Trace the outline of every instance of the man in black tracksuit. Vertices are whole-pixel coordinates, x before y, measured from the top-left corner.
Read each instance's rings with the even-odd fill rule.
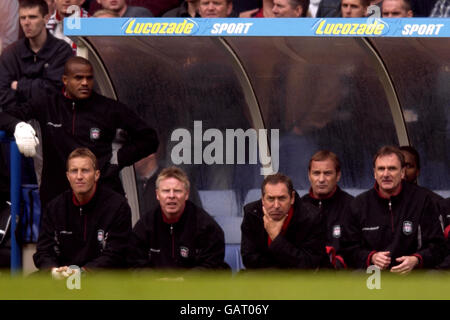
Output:
[[[100,173],[97,166],[96,158],[88,149],[78,148],[69,155],[67,170],[67,177],[70,182],[72,189],[64,192],[50,202],[44,214],[37,244],[37,250],[33,257],[36,267],[42,270],[52,269],[61,272],[70,265],[75,265],[82,269],[110,268],[125,267],[127,246],[131,232],[131,211],[125,198],[121,195],[107,188],[97,185]]]
[[[346,268],[345,260],[339,255],[340,247],[340,242],[342,231],[342,226],[344,215],[354,197],[344,191],[337,185],[341,176],[340,161],[335,153],[325,150],[320,150],[313,155],[310,160],[308,170],[308,175],[311,186],[309,193],[302,197],[302,201],[310,203],[318,208],[326,226],[327,233],[326,238],[326,249],[332,264],[337,269]],[[324,261],[323,266],[327,266],[328,261]]]
[[[444,251],[442,230],[439,222],[437,208],[432,202],[428,192],[421,188],[402,180],[404,176],[404,156],[397,147],[382,147],[374,157],[374,174],[376,181],[375,187],[355,198],[346,216],[343,237],[341,244],[345,260],[350,268],[365,268],[373,264],[383,270],[388,269],[392,272],[396,272],[404,274],[415,268],[432,268],[442,261]]]
[[[132,268],[187,269],[223,269],[228,267],[224,261],[225,252],[224,233],[220,227],[209,214],[188,200],[189,194],[189,181],[186,175],[180,168],[170,167],[162,170],[156,181],[156,193],[159,204],[155,210],[146,213],[136,224],[133,230],[129,248],[128,263]]]
[[[325,246],[325,225],[322,221],[318,209],[309,203],[304,203],[294,190],[290,178],[282,174],[278,173],[268,176],[264,181],[262,187],[263,192],[261,200],[247,204],[244,208],[244,216],[241,228],[242,233],[241,250],[244,266],[248,269],[275,268],[308,269],[316,269],[326,257]]]
[[[43,92],[41,96],[31,102],[4,113],[0,114],[0,128],[12,133],[21,120],[37,119],[41,126],[43,147],[43,159],[42,182],[40,188],[42,207],[61,192],[68,189],[69,185],[64,178],[65,166],[65,161],[70,152],[77,147],[87,147],[96,155],[101,173],[100,183],[105,184],[120,193],[124,193],[119,177],[119,171],[123,168],[156,151],[159,143],[155,131],[141,118],[134,112],[123,104],[100,95],[92,91],[93,83],[93,69],[88,60],[80,57],[71,57],[66,64],[63,80],[65,87],[64,92],[53,95],[48,95]],[[118,128],[126,130],[127,136],[126,140],[120,149],[113,149],[113,142]]]
[[[46,29],[46,22],[49,14],[47,3],[43,0],[27,0],[20,2],[19,8],[20,24],[25,38],[20,39],[4,49],[0,58],[0,110],[7,110],[38,96],[43,91],[51,91],[56,92],[62,89],[61,79],[65,63],[73,54],[72,50],[68,44],[52,36]],[[2,144],[0,148],[0,192],[6,195],[9,193],[9,172],[6,164],[10,161],[4,161],[2,154],[7,155],[6,145]],[[23,159],[22,183],[35,183],[36,177],[32,159]],[[36,170],[40,172],[40,164],[38,160]],[[0,198],[4,196],[0,193]]]
[[[441,200],[440,205],[441,215],[443,219],[444,231],[444,236],[446,240],[446,251],[444,261],[440,264],[438,266],[439,269],[450,269],[450,198],[445,199]]]

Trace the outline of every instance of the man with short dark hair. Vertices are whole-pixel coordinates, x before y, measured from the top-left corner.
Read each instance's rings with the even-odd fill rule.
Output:
[[[365,17],[367,13],[367,9],[370,4],[370,0],[341,0],[341,9],[342,17],[345,18],[354,18]]]
[[[241,227],[242,234],[241,251],[244,265],[248,269],[273,268],[294,269],[317,269],[326,257],[325,246],[325,226],[316,207],[308,203],[303,202],[295,191],[290,178],[280,173],[265,177],[261,189],[262,199],[245,205],[243,221]]]
[[[106,184],[118,192],[123,194],[123,188],[118,174],[122,168],[130,165],[156,151],[159,143],[155,132],[145,121],[126,105],[100,95],[93,91],[94,81],[93,67],[89,61],[80,57],[72,57],[66,62],[63,76],[64,90],[60,92],[50,95],[44,92],[25,104],[6,112],[1,113],[0,122],[0,128],[10,133],[14,133],[19,150],[27,156],[32,155],[37,144],[34,131],[23,122],[35,118],[41,126],[43,145],[43,159],[42,182],[40,188],[41,202],[43,206],[56,196],[69,187],[67,180],[61,178],[65,171],[65,160],[73,149],[79,147],[89,147],[98,159],[101,173],[100,183]],[[127,138],[119,149],[113,148],[113,144],[118,129],[126,130]]]
[[[306,17],[308,10],[309,4],[309,0],[274,0],[273,5],[272,12],[276,18],[287,18],[302,17]]]
[[[413,17],[413,13],[410,0],[383,0],[382,5],[382,17],[385,18],[396,18],[409,17]]]
[[[378,150],[373,161],[374,175],[376,182],[374,188],[357,196],[351,205],[344,224],[344,231],[341,246],[346,263],[352,268],[366,268],[372,264],[383,270],[390,270],[391,272],[405,274],[410,272],[415,268],[433,268],[443,260],[443,236],[436,207],[432,202],[428,192],[412,184],[402,181],[405,173],[403,153],[396,147],[386,146]]]
[[[70,266],[75,265],[83,270],[125,267],[126,251],[131,230],[131,211],[126,199],[121,195],[98,185],[100,173],[95,155],[88,148],[77,148],[68,156],[66,177],[70,184],[72,190],[67,190],[50,202],[45,211],[37,244],[37,250],[33,257],[36,267],[42,270],[51,270],[53,277],[57,279],[65,278],[72,272]]]
[[[348,209],[353,197],[338,186],[338,183],[341,177],[341,168],[339,159],[336,154],[327,150],[320,150],[313,155],[310,160],[308,170],[308,175],[311,186],[309,193],[302,197],[302,201],[310,203],[318,208],[326,226],[326,249],[332,264],[337,269],[346,268],[345,260],[339,255],[340,247],[340,241],[342,233],[342,226],[344,218],[344,214]]]
[[[162,170],[156,180],[156,197],[159,202],[157,208],[146,213],[136,224],[133,231],[130,243],[128,260],[130,267],[139,268],[178,269],[224,269],[228,267],[224,261],[225,253],[225,243],[223,230],[208,213],[189,200],[190,185],[188,177],[184,171],[176,167],[170,167]]]
[[[8,109],[26,101],[37,95],[42,91],[50,90],[55,91],[61,90],[62,86],[61,79],[65,62],[73,55],[69,46],[64,42],[55,38],[47,31],[45,26],[49,16],[47,4],[44,0],[21,0],[19,8],[19,21],[25,37],[19,40],[13,44],[2,53],[0,60],[0,107],[4,110]]]

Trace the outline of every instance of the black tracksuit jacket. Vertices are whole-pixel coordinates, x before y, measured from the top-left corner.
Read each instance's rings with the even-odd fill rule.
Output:
[[[131,210],[125,198],[121,195],[109,189],[98,186],[93,198],[87,204],[80,206],[76,204],[71,190],[67,190],[49,203],[42,220],[37,246],[37,250],[33,257],[36,266],[40,269],[46,269],[54,267],[74,265],[88,269],[125,267],[127,248],[131,231]]]
[[[65,62],[73,55],[71,47],[64,41],[56,38],[47,31],[47,39],[42,48],[36,53],[31,50],[29,44],[29,40],[25,38],[19,40],[10,45],[4,50],[0,59],[0,110],[5,110],[16,106],[38,96],[43,91],[56,91],[61,90],[63,84],[61,80],[63,74]],[[18,80],[18,86],[16,91],[11,88],[11,83]]]
[[[343,235],[341,243],[341,251],[347,264],[352,268],[366,268],[372,264],[370,260],[373,253],[381,251],[390,251],[391,263],[390,268],[399,264],[395,259],[404,256],[416,255],[419,259],[419,267],[430,268],[434,267],[443,259],[443,235],[439,220],[439,213],[437,207],[431,199],[428,191],[402,180],[402,188],[399,194],[388,199],[384,198],[378,193],[378,185],[356,197],[352,203],[345,217]]]
[[[320,267],[321,261],[327,258],[325,250],[326,230],[326,226],[321,218],[318,208],[309,203],[301,201],[300,197],[295,192],[295,198],[293,215],[291,219],[284,235],[280,234],[268,246],[268,235],[264,227],[262,205],[262,201],[260,200],[247,204],[244,208],[244,216],[241,228],[242,235],[241,250],[244,265],[247,269],[270,268],[313,269]]]
[[[131,268],[182,269],[218,269],[229,268],[224,261],[225,251],[224,232],[211,216],[205,211],[188,200],[184,211],[178,221],[171,224],[165,222],[159,204],[157,209],[146,213],[134,226],[129,248],[128,263]]]
[[[123,104],[93,92],[90,98],[82,100],[73,100],[65,97],[62,92],[55,94],[47,95],[43,93],[39,98],[8,111],[0,114],[0,128],[12,134],[18,122],[31,119],[37,119],[41,127],[43,148],[43,159],[42,180],[40,188],[40,195],[43,208],[52,199],[65,190],[70,189],[66,176],[66,161],[69,154],[77,147],[87,147],[96,155],[101,173],[100,182],[107,185],[119,193],[124,193],[119,178],[119,170],[134,163],[157,150],[158,142],[156,132],[141,118],[134,112]],[[113,155],[113,142],[118,128],[126,130],[127,137],[117,154],[118,166],[111,166],[110,161]]]
[[[342,233],[342,225],[345,212],[354,198],[354,197],[338,187],[331,197],[326,199],[317,199],[312,196],[311,192],[303,196],[302,199],[305,202],[311,203],[319,209],[323,219],[326,221],[327,234],[326,241],[326,245],[334,248],[337,254],[339,253],[340,247],[340,240]]]

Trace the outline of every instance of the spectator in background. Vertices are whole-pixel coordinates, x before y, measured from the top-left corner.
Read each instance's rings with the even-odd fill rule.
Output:
[[[19,33],[19,16],[18,12],[19,8],[18,0],[2,0],[0,3],[0,53],[7,47],[18,39]]]
[[[65,162],[72,149],[88,146],[97,157],[102,175],[99,182],[120,193],[124,193],[119,174],[123,167],[131,165],[150,154],[156,152],[159,143],[155,131],[138,115],[131,109],[119,102],[100,95],[93,91],[94,83],[93,67],[89,61],[80,57],[72,57],[66,62],[63,76],[64,90],[53,94],[49,94],[43,91],[25,104],[0,114],[0,128],[14,134],[19,150],[27,156],[33,156],[37,144],[34,130],[25,121],[32,119],[37,119],[42,129],[43,151],[43,159],[42,182],[40,186],[41,203],[43,208],[51,200],[69,187],[67,180],[63,178],[65,170]],[[126,138],[120,148],[113,148],[113,143],[118,129],[126,130]]]
[[[411,0],[412,9],[414,14],[414,17],[426,17],[430,16],[432,10],[437,0]]]
[[[245,11],[240,13],[239,17],[244,18],[248,18],[252,17],[259,18],[271,18],[275,17],[272,11],[273,5],[273,0],[263,0],[261,8]]]
[[[46,0],[47,3],[50,16],[52,16],[54,14],[56,9],[55,0]]]
[[[224,18],[234,16],[233,11],[233,5],[232,0],[200,0],[199,7],[199,13],[202,18]]]
[[[439,17],[441,18],[450,17],[450,0],[438,0],[435,4],[435,5],[431,12],[430,17],[435,17],[435,18]]]
[[[315,17],[319,18],[322,17],[341,17],[341,10],[340,12],[341,6],[341,0],[321,0],[319,4],[317,12]]]
[[[409,17],[413,17],[413,12],[411,6],[411,1],[409,0],[383,0],[382,5],[382,17],[385,18],[394,18]]]
[[[241,227],[242,236],[241,251],[244,265],[248,269],[275,268],[294,269],[317,269],[326,258],[325,245],[325,225],[319,214],[319,210],[310,203],[303,202],[295,191],[290,178],[280,173],[266,176],[261,187],[262,196],[260,200],[247,204],[244,208],[244,216]]]
[[[65,63],[73,54],[69,45],[62,40],[57,39],[47,31],[46,26],[49,16],[48,7],[45,0],[21,0],[19,8],[19,16],[20,24],[25,37],[15,42],[4,51],[0,58],[0,105],[3,110],[9,110],[46,92],[59,92],[62,88],[61,80]],[[22,183],[35,183],[40,181],[42,166],[42,151],[38,148],[38,154],[34,159],[34,169],[32,159],[23,159]],[[32,124],[40,137],[40,131],[38,123]]]
[[[405,158],[405,180],[409,182],[417,185],[418,183],[418,179],[420,172],[420,157],[418,152],[414,147],[410,146],[402,146],[399,148]]]
[[[130,242],[128,262],[131,267],[138,268],[189,269],[219,269],[228,268],[224,261],[225,253],[224,231],[207,212],[189,201],[190,185],[188,178],[184,171],[176,167],[170,167],[162,170],[156,180],[156,197],[159,203],[154,210],[146,213],[135,225]]]
[[[87,11],[80,7],[84,0],[55,0],[55,12],[51,16],[46,26],[50,33],[57,38],[66,41],[72,48],[75,55],[76,53],[76,44],[68,37],[64,35],[63,20],[66,16],[67,17],[74,15],[84,18],[89,16]],[[68,9],[72,6],[75,6],[70,9]],[[75,11],[74,8],[78,8]]]
[[[441,262],[443,258],[444,239],[438,216],[439,214],[437,207],[433,203],[428,192],[419,187],[403,181],[405,172],[404,163],[404,156],[397,147],[386,146],[379,149],[375,155],[373,161],[374,176],[376,181],[374,188],[363,193],[356,197],[350,206],[345,218],[343,236],[341,243],[342,251],[345,261],[350,268],[364,269],[371,265],[375,265],[382,270],[389,270],[395,273],[406,274],[417,268],[433,268]]]
[[[285,18],[302,17],[306,17],[308,10],[309,4],[309,0],[274,0],[273,2],[274,4],[272,10],[273,13],[276,18]]]
[[[151,11],[144,7],[132,6],[128,6],[126,0],[96,0],[101,5],[103,9],[106,9],[114,11],[118,13],[119,17],[154,17]]]
[[[198,10],[200,0],[187,0],[182,2],[180,6],[170,10],[166,12],[163,16],[164,17],[200,17]]]
[[[345,18],[354,18],[365,17],[367,12],[367,9],[370,4],[370,0],[342,0],[341,3],[341,9],[342,17]]]
[[[23,103],[36,96],[43,91],[48,90],[59,91],[62,87],[61,79],[63,74],[64,65],[68,58],[72,56],[71,49],[64,41],[57,39],[50,34],[45,27],[48,19],[48,8],[45,0],[22,0],[20,4],[19,13],[20,24],[26,38],[18,40],[14,44],[4,51],[0,58],[0,105],[5,110],[14,107],[18,104]]]
[[[315,153],[310,160],[308,170],[308,175],[311,186],[308,194],[302,196],[302,201],[310,203],[318,208],[326,226],[326,249],[333,265],[337,269],[346,268],[343,258],[339,255],[341,234],[344,215],[354,197],[342,190],[337,184],[341,177],[341,168],[339,159],[334,153],[326,150],[322,150]]]
[[[97,10],[92,16],[92,17],[99,18],[114,18],[119,17],[119,14],[116,12],[111,10],[105,9],[99,9],[101,10]]]
[[[100,174],[97,159],[93,153],[87,148],[77,148],[68,155],[66,177],[70,184],[71,189],[64,192],[49,203],[45,210],[37,244],[37,250],[33,257],[36,267],[42,270],[51,270],[53,277],[59,279],[67,277],[70,273],[69,265],[75,265],[86,271],[90,269],[126,267],[126,251],[131,231],[131,210],[125,198],[121,195],[102,186],[98,185]]]

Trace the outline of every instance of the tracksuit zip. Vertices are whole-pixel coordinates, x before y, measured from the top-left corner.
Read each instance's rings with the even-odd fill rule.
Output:
[[[72,133],[74,136],[75,132],[74,132],[75,130],[75,115],[76,117],[75,110],[75,103],[73,100],[72,105],[73,118],[72,125]]]
[[[83,214],[83,210],[81,206],[80,209],[80,217],[84,218],[83,221],[84,219],[83,235],[83,240],[86,241],[86,233],[87,223],[86,216],[87,215]]]
[[[319,203],[318,208],[319,206],[319,210],[322,209],[322,202],[320,199]]]
[[[392,208],[392,202],[393,201],[389,200],[389,210],[391,218],[391,229],[393,233],[394,231],[394,220]]]
[[[173,228],[173,224],[171,224],[170,227],[170,232],[172,243],[172,258],[175,258],[174,247],[174,241]]]

